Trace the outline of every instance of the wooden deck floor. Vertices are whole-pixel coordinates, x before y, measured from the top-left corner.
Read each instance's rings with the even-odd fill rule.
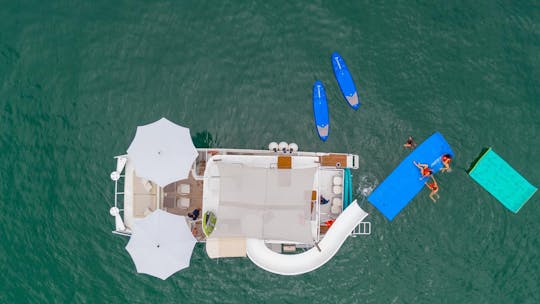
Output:
[[[202,213],[202,204],[203,182],[204,181],[195,179],[191,171],[188,178],[168,185],[164,187],[163,200],[162,205],[165,210],[171,213],[185,216],[189,213],[196,209],[201,209]],[[189,199],[189,203],[186,207],[181,204],[182,199]],[[187,187],[184,185],[189,185],[189,193],[182,193],[183,188]]]
[[[336,167],[336,168],[345,167],[347,166],[347,155],[341,154],[328,154],[330,155],[320,156],[320,160],[321,166]]]
[[[162,206],[164,210],[171,213],[187,217],[187,213],[191,213],[196,209],[200,209],[200,214],[197,220],[193,221],[189,218],[192,231],[197,240],[200,241],[206,239],[202,227],[202,204],[203,182],[204,181],[195,179],[191,171],[188,178],[168,185],[163,190],[163,199]],[[186,207],[182,205],[181,201],[189,198],[189,203]],[[184,185],[189,185],[189,193],[182,193],[186,186]]]

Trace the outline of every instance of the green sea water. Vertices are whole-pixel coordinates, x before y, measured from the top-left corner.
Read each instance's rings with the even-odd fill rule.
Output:
[[[509,303],[540,303],[540,197],[538,193],[516,214],[512,214],[467,176],[465,170],[484,148],[490,146],[535,186],[540,186],[540,4],[536,1],[30,1],[1,1],[0,16],[0,303]],[[440,130],[455,151],[454,171],[439,178],[441,200],[432,204],[425,189],[390,223],[373,206],[363,203],[373,227],[371,236],[348,239],[334,258],[317,271],[290,278],[265,272],[246,259],[209,260],[202,244],[196,245],[190,267],[165,281],[137,273],[125,248],[128,239],[110,234],[115,222],[108,212],[113,202],[113,184],[108,176],[116,166],[113,156],[125,153],[137,126],[154,121],[163,116],[190,128],[199,146],[242,148],[265,148],[270,141],[296,142],[301,150],[346,152],[360,154],[360,170],[353,171],[356,197],[361,198],[380,183],[408,153],[401,145],[410,134],[419,142]],[[363,100],[358,112],[345,105],[333,76],[329,55],[336,50],[345,58]],[[312,118],[311,88],[317,78],[325,84],[330,106],[331,134],[326,144],[317,139]]]

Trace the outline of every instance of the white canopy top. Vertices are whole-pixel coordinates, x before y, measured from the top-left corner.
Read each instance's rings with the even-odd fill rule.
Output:
[[[148,274],[164,280],[176,272],[189,266],[192,253],[196,240],[193,236],[189,228],[185,217],[171,214],[159,209],[144,218],[135,221],[131,238],[126,247],[134,262],[138,272]]]
[[[310,223],[311,203],[311,193],[314,188],[314,181],[317,170],[315,164],[308,168],[282,169],[253,167],[242,164],[219,162],[217,166],[219,171],[219,180],[219,199],[216,227],[211,237],[241,237],[309,243],[313,242]]]
[[[191,138],[189,129],[178,125],[164,118],[161,119],[153,123],[146,125],[137,127],[137,131],[134,139],[128,149],[128,157],[133,161],[137,176],[146,178],[163,187],[171,183],[188,177],[192,165],[198,154],[197,150],[194,146]]]

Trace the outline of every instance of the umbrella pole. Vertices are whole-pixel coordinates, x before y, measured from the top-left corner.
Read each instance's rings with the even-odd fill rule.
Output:
[[[160,186],[156,184],[156,209],[160,209],[161,195],[161,188]]]

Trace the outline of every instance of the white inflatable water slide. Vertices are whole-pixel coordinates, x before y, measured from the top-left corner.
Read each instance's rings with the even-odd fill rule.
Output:
[[[257,239],[248,239],[246,245],[247,254],[253,263],[267,271],[282,275],[298,275],[312,271],[323,265],[335,255],[345,240],[351,233],[355,227],[369,214],[361,209],[356,200],[345,209],[331,226],[322,240],[316,246],[305,252],[298,254],[280,254],[273,251],[266,246],[263,240]]]

